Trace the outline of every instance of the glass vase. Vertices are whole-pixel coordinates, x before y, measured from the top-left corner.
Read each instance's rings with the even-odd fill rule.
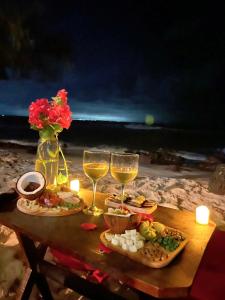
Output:
[[[37,153],[35,165],[35,171],[41,172],[44,176],[46,180],[46,187],[53,190],[58,186],[68,186],[69,182],[68,170],[67,163],[62,150],[59,143],[57,134],[46,139],[40,138],[38,142]]]
[[[41,172],[44,176],[46,180],[46,187],[49,188],[53,188],[57,186],[58,167],[59,163],[59,144],[57,136],[53,136],[47,139],[40,138],[38,142],[37,151],[37,153],[35,165],[35,171]]]

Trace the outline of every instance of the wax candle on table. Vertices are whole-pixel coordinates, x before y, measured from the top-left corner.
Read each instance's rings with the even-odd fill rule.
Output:
[[[79,180],[75,179],[76,180],[71,180],[70,184],[70,188],[72,191],[79,192],[80,187]]]
[[[201,205],[196,208],[196,221],[198,224],[207,225],[209,221],[209,209],[205,206]]]

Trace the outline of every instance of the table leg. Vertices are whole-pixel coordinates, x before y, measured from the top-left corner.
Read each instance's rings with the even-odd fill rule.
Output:
[[[33,241],[26,236],[21,233],[16,232],[18,239],[24,253],[25,257],[26,260],[31,270],[31,273],[26,286],[24,290],[23,294],[21,298],[23,300],[29,299],[30,294],[32,290],[33,285],[36,284],[44,300],[53,300],[53,298],[46,279],[44,275],[39,271],[39,264],[40,260],[42,260],[46,249],[42,247],[35,247],[35,245]]]

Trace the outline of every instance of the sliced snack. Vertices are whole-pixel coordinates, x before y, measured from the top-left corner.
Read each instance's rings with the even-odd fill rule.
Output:
[[[123,199],[124,207],[134,212],[143,213],[152,213],[157,207],[157,205],[156,201],[149,199],[145,199],[147,198],[143,195],[140,195],[136,197],[135,196],[127,195],[126,193],[125,197],[124,201]],[[111,194],[105,201],[105,203],[107,206],[114,207],[119,207],[121,204],[122,199],[120,198],[123,196],[115,194]]]
[[[124,202],[128,204],[129,205],[131,205],[137,207],[142,207],[142,206],[146,200],[144,196],[140,196],[136,197],[133,198],[129,196]]]

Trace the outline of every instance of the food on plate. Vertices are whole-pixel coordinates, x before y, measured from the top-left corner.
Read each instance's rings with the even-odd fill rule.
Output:
[[[164,224],[157,222],[152,222],[151,224],[153,228],[154,228],[157,233],[162,233],[165,229],[166,228]]]
[[[163,229],[162,235],[161,233],[162,237],[173,237],[175,240],[180,241],[184,240],[184,235],[183,237],[182,233],[175,229],[167,228],[166,227],[164,231]]]
[[[114,245],[121,247],[124,250],[126,250],[130,252],[136,252],[141,248],[144,246],[144,239],[136,229],[132,229],[134,230],[126,230],[124,234],[119,234],[105,233],[105,238],[109,241]]]
[[[61,201],[60,197],[55,193],[49,190],[46,190],[36,201],[39,205],[47,207],[55,207],[59,205]]]
[[[161,224],[163,223],[156,222],[152,222],[147,220],[147,221],[142,222],[139,229],[141,234],[148,240],[150,240],[156,238],[157,234],[158,234],[162,233],[165,229],[165,225]]]
[[[157,204],[156,201],[149,199],[147,199],[144,195],[134,196],[128,195],[126,193],[123,200],[124,206],[133,211],[137,212],[141,212],[148,211],[152,212],[157,208]],[[106,199],[105,203],[107,206],[116,207],[121,205],[121,200],[122,195],[112,194]]]
[[[70,212],[76,212],[80,211],[83,207],[83,202],[81,198],[76,194],[70,191],[65,191],[65,189],[58,191],[59,192],[46,189],[41,195],[41,196],[33,200],[29,200],[23,197],[18,200],[17,205],[18,209],[24,212],[29,214],[44,215],[61,215],[70,214]]]
[[[168,253],[163,249],[162,249],[158,243],[155,243],[147,242],[144,246],[140,251],[140,254],[154,262],[157,261],[162,261],[168,258]]]
[[[33,171],[32,172],[28,172],[22,175],[18,180],[16,184],[16,189],[20,196],[21,196],[26,199],[31,200],[37,199],[37,198],[41,196],[45,189],[46,183],[44,176],[39,172]]]
[[[131,213],[128,209],[120,207],[116,208],[108,208],[107,214],[120,215],[122,215],[127,216],[131,214]]]
[[[153,240],[155,239],[157,235],[156,236],[156,231],[151,225],[150,227],[151,222],[149,221],[145,221],[143,222],[142,222],[139,228],[139,230],[142,236],[147,240]]]
[[[177,248],[179,247],[181,240],[182,242],[185,238],[182,233],[175,229],[167,227],[164,224],[157,222],[143,221],[145,222],[142,222],[139,228],[139,230],[141,234],[146,240],[151,241],[154,243],[157,243],[164,248],[169,251],[173,251]]]
[[[133,198],[130,196],[129,195],[125,201],[128,204],[138,207],[142,207],[142,206],[146,200],[144,196],[142,195],[138,196]]]
[[[161,268],[169,264],[174,257],[183,249],[188,241],[183,233],[173,228],[168,227],[163,224],[159,222],[143,221],[137,229],[126,230],[119,234],[115,233],[110,230],[105,231],[101,235],[101,240],[103,244],[111,249],[129,257],[134,260],[150,267],[157,268]]]

